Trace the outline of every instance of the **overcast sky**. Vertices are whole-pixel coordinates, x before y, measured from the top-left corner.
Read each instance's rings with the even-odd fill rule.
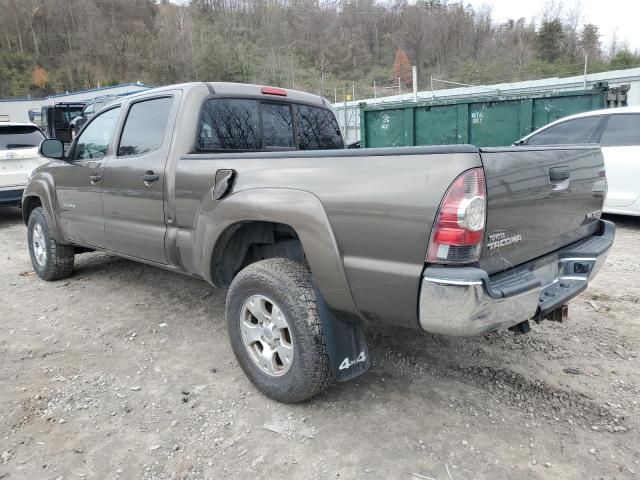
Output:
[[[607,48],[616,29],[618,41],[627,41],[631,50],[640,49],[640,0],[566,0],[562,2],[555,1],[561,4],[565,13],[576,5],[580,5],[583,17],[581,23],[594,23],[598,26],[602,35],[601,39],[603,47]],[[515,19],[522,17],[530,18],[539,17],[548,0],[462,0],[465,5],[469,3],[478,8],[484,5],[492,7],[494,21],[504,21],[510,18]]]

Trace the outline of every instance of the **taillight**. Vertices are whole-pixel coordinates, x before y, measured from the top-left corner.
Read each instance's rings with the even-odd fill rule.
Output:
[[[441,203],[432,231],[426,261],[433,263],[471,263],[479,259],[483,241],[486,216],[486,191],[484,173],[482,168],[475,168],[462,173],[450,186]]]

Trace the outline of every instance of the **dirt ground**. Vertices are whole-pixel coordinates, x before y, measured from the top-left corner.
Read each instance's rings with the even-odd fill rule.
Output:
[[[17,208],[0,211],[0,479],[296,479],[619,479],[640,477],[640,361],[640,221],[616,216],[618,235],[606,266],[589,289],[571,302],[569,322],[533,324],[531,334],[517,337],[507,331],[470,339],[453,339],[398,329],[368,332],[373,363],[370,373],[352,382],[337,385],[311,402],[293,406],[276,403],[260,395],[241,373],[229,347],[223,318],[224,292],[213,289],[203,282],[100,253],[78,255],[73,277],[51,284],[34,277],[25,244],[26,231]]]

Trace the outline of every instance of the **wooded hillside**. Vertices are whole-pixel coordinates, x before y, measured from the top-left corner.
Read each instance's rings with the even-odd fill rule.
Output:
[[[373,95],[373,81],[377,83],[377,95],[392,94],[398,90],[398,68],[402,68],[400,89],[407,89],[406,56],[411,65],[418,65],[419,89],[429,89],[431,77],[473,84],[581,74],[587,53],[590,72],[640,66],[640,57],[618,42],[601,46],[597,25],[582,23],[577,9],[565,11],[557,4],[547,8],[536,23],[522,18],[500,24],[493,21],[490,10],[480,10],[444,0],[419,0],[415,4],[369,0],[338,1],[294,0],[192,0],[186,4],[140,0],[0,0],[0,97],[35,95],[136,81],[157,85],[196,80],[216,80],[250,82],[302,89],[340,100],[355,87],[357,99]],[[404,64],[393,67],[398,57]]]

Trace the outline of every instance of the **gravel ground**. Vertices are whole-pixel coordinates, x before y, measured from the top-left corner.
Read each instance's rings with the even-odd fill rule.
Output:
[[[100,253],[79,255],[72,278],[47,284],[33,274],[25,245],[26,231],[17,209],[0,210],[0,479],[216,479],[225,478],[354,479],[619,479],[640,477],[640,378],[638,353],[640,336],[640,221],[616,216],[618,235],[606,266],[589,289],[570,303],[569,322],[533,324],[531,334],[517,337],[507,331],[464,340],[395,329],[369,332],[373,366],[368,374],[355,381],[335,386],[319,397],[302,405],[281,405],[260,395],[240,372],[229,347],[223,319],[224,292],[213,289],[203,282]]]

